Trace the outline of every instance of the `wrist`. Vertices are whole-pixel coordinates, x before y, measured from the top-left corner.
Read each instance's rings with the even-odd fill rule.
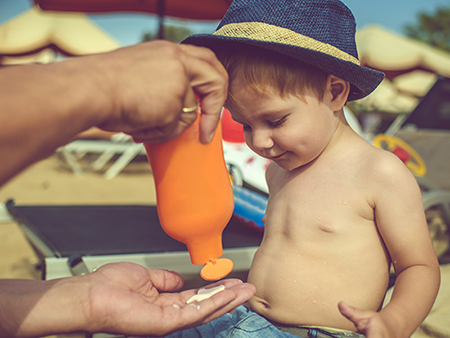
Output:
[[[63,80],[66,91],[67,99],[70,103],[71,113],[82,125],[81,129],[85,130],[89,128],[100,124],[107,119],[108,115],[112,109],[113,103],[111,100],[111,84],[105,72],[101,71],[102,55],[94,55],[75,58],[60,63],[55,65],[56,74],[58,78]]]
[[[23,280],[2,280],[0,284],[0,312],[2,320],[0,324],[0,337],[33,337],[74,332],[87,331],[90,326],[89,317],[86,312],[89,286],[82,278],[75,277],[57,280],[47,281]]]
[[[406,338],[410,337],[414,330],[410,332],[411,328],[408,324],[408,319],[404,317],[400,311],[395,310],[387,305],[380,313],[381,316],[386,328],[386,336],[392,338]]]
[[[25,337],[80,332],[90,332],[91,325],[89,311],[89,296],[90,285],[88,279],[83,276],[79,276],[49,281],[42,281],[43,285],[40,291],[40,297],[28,315],[21,329]]]

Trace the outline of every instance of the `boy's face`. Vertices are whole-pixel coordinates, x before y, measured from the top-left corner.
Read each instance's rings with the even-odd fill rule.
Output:
[[[285,170],[293,170],[309,163],[322,153],[329,143],[337,127],[337,122],[333,111],[310,90],[306,90],[303,100],[295,96],[290,96],[284,99],[274,90],[270,88],[263,94],[257,93],[246,86],[240,79],[236,78],[231,84],[229,89],[237,104],[228,107],[233,119],[244,126],[245,141],[251,149],[261,156],[272,160]]]

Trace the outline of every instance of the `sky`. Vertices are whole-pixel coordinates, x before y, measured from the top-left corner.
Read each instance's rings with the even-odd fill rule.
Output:
[[[417,14],[422,11],[430,13],[434,13],[438,7],[446,6],[450,8],[450,0],[342,0],[352,11],[356,18],[357,28],[362,28],[367,25],[374,23],[401,34],[403,33],[403,28],[405,24],[417,22]],[[156,33],[158,26],[158,21],[155,15],[140,13],[118,13],[114,14],[101,14],[89,15],[97,24],[116,39],[123,46],[129,45],[137,43],[141,40],[144,33],[149,32]],[[27,10],[32,4],[32,0],[0,0],[0,24]],[[166,19],[167,24],[186,25],[195,33],[212,33],[219,22]]]

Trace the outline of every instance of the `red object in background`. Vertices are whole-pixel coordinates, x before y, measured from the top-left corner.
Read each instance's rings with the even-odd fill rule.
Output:
[[[70,11],[90,13],[129,12],[142,12],[187,19],[202,20],[221,20],[233,0],[34,0],[34,3],[40,6],[43,10],[62,11]]]
[[[34,0],[35,4],[40,6],[44,10],[70,12],[99,13],[122,12],[141,12],[157,14],[159,18],[159,24],[158,39],[164,39],[164,17],[168,16],[186,19],[201,20],[221,20],[233,0]]]
[[[397,147],[391,152],[394,154],[398,157],[399,157],[402,162],[405,163],[410,159],[410,155],[406,150],[401,147]]]
[[[245,141],[243,129],[242,125],[234,121],[231,116],[230,112],[224,108],[222,116],[222,136],[225,141],[233,143],[244,143]]]

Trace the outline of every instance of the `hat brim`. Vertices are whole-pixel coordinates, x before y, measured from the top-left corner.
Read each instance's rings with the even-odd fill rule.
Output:
[[[230,48],[235,48],[239,49],[239,44],[247,44],[277,52],[309,64],[349,82],[351,85],[348,101],[358,100],[370,94],[381,82],[384,78],[384,73],[343,60],[330,55],[313,50],[274,42],[261,41],[236,37],[231,37],[208,34],[198,34],[189,37],[182,41],[183,44],[191,44],[193,45],[207,47],[215,51],[219,48],[223,49],[225,43]]]

